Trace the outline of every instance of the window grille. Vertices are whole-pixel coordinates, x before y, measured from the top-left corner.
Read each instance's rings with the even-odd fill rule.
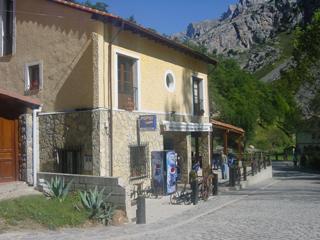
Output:
[[[148,150],[146,145],[137,145],[135,146],[130,146],[130,174],[131,178],[135,178],[147,176],[148,164]]]
[[[80,145],[75,147],[69,147],[61,149],[57,149],[57,168],[58,172],[62,173],[73,174],[80,174],[83,172],[83,168],[84,164],[81,157],[81,149]]]

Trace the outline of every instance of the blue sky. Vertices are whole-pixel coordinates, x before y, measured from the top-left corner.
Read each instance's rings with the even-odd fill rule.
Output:
[[[127,18],[132,15],[134,16],[138,23],[139,23],[146,27],[150,27],[155,29],[161,33],[170,34],[182,31],[184,31],[190,22],[197,22],[202,20],[219,18],[223,12],[227,10],[228,5],[239,1],[237,0],[97,0],[106,2],[109,6],[110,12],[122,17]]]

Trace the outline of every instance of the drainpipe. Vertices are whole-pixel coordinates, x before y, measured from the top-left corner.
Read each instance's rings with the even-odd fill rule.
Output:
[[[32,150],[33,156],[33,186],[36,187],[37,185],[37,166],[39,162],[39,141],[37,133],[38,128],[39,128],[37,120],[38,116],[37,116],[40,111],[41,113],[42,108],[41,106],[37,109],[33,109],[32,112],[33,125],[32,126],[32,146],[33,152]]]
[[[108,89],[109,103],[109,152],[110,164],[109,169],[110,175],[112,178],[113,174],[113,96],[112,91],[113,93],[112,76],[113,72],[112,71],[112,47],[114,42],[124,27],[124,20],[123,22],[122,20],[120,29],[113,35],[111,37],[108,48],[108,75],[108,85],[109,85]]]

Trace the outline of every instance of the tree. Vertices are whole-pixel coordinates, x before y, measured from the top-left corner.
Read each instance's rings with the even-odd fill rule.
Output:
[[[108,12],[108,8],[109,8],[108,4],[107,4],[104,2],[98,2],[94,3],[90,0],[83,1],[77,0],[68,0],[71,2],[79,3],[84,5],[101,11]]]
[[[131,15],[127,20],[133,23],[137,24],[137,22],[134,16],[135,15]]]
[[[281,118],[286,107],[285,101],[278,92],[269,85],[262,82],[253,77],[253,75],[241,69],[239,65],[234,60],[228,59],[220,59],[217,67],[209,74],[209,90],[210,102],[215,104],[217,109],[213,109],[211,110],[220,112],[220,119],[227,122],[241,127],[245,129],[247,135],[247,139],[250,139],[254,134],[257,125],[264,126],[275,124]]]
[[[320,11],[315,12],[315,13],[311,23],[304,27],[300,27],[296,29],[295,33],[293,57],[293,66],[288,70],[282,73],[281,79],[274,83],[274,87],[278,89],[286,100],[289,109],[286,113],[280,126],[287,131],[292,133],[296,132],[296,129],[303,123],[303,119],[306,108],[310,108],[312,115],[319,115],[320,104],[319,102],[320,88],[318,87],[320,76],[320,24]],[[308,106],[304,105],[298,106],[296,98],[298,92],[306,86],[313,86],[312,88],[317,91],[313,100],[309,101]]]
[[[282,122],[285,115],[289,110],[289,107],[286,100],[282,97],[281,93],[272,85],[261,82],[251,74],[241,69],[239,65],[232,59],[227,59],[212,53],[211,57],[218,59],[218,65],[209,69],[208,83],[209,85],[209,95],[211,107],[211,112],[218,113],[220,120],[230,123],[243,128],[246,132],[247,141],[248,140],[253,137],[256,129],[258,125],[264,128],[268,126],[280,125],[279,122]],[[189,41],[185,41],[184,44],[203,54],[208,54],[207,49],[202,45],[193,43]]]

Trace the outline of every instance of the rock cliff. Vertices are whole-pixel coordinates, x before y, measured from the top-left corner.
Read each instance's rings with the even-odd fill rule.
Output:
[[[209,20],[198,23],[191,23],[187,28],[186,32],[175,35],[181,40],[188,40],[202,44],[211,52],[213,51],[219,54],[227,54],[230,49],[237,52],[242,52],[250,49],[253,44],[260,44],[275,36],[277,32],[294,28],[298,22],[300,22],[302,18],[302,13],[299,9],[297,0],[241,0],[235,5],[231,5],[226,13],[222,15],[221,19],[217,20]]]
[[[282,51],[269,42],[279,41],[276,38],[279,32],[289,32],[297,26],[303,19],[303,15],[304,11],[301,7],[301,0],[240,0],[237,4],[229,6],[228,10],[224,13],[220,19],[216,20],[207,20],[202,22],[189,24],[185,32],[175,34],[173,37],[183,42],[190,42],[199,44],[207,48],[209,53],[216,53],[231,57],[239,60],[239,55],[246,53],[246,58],[241,58],[239,62],[242,67],[251,72],[254,72],[275,61],[281,57]],[[255,46],[259,46],[258,51]]]

